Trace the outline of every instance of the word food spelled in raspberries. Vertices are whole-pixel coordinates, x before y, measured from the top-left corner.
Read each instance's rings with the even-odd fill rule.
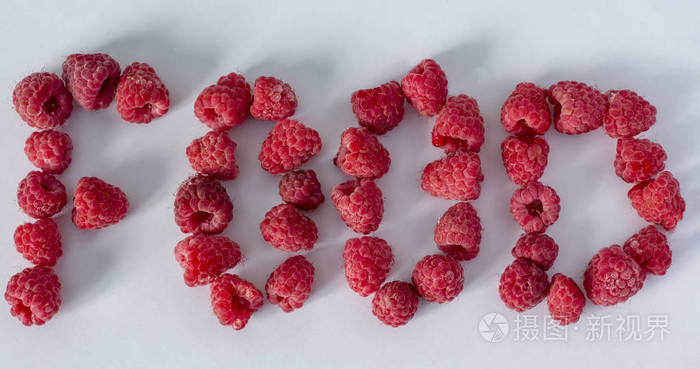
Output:
[[[21,80],[14,89],[12,98],[15,109],[22,119],[30,126],[37,129],[51,129],[63,125],[70,115],[73,109],[72,97],[64,85],[62,80],[56,75],[51,73],[34,73]]]
[[[270,276],[265,286],[268,301],[274,305],[278,305],[284,312],[290,312],[296,309],[301,308],[311,292],[315,270],[312,264],[301,255],[297,255],[289,258],[275,269]]]
[[[262,144],[260,153],[258,158],[261,164],[262,168],[272,174],[281,174],[301,166],[321,150],[322,144],[319,134],[316,130],[307,127],[298,120],[280,120],[270,132],[265,140]]]
[[[253,100],[250,109],[251,116],[257,119],[272,121],[278,121],[283,120],[291,116],[295,113],[297,105],[297,97],[290,85],[276,78],[263,76],[256,79],[253,90]]]
[[[467,202],[459,202],[448,209],[439,219],[434,230],[434,238],[435,242],[442,251],[458,260],[470,260],[476,257],[479,251],[480,247],[482,228],[480,220],[473,206]]]
[[[5,299],[11,307],[11,315],[17,318],[20,322],[26,326],[37,325],[42,325],[56,314],[61,304],[61,297],[60,295],[61,285],[54,271],[50,267],[42,266],[35,266],[37,267],[27,268],[11,277],[7,285],[5,295]]]
[[[71,162],[71,155],[73,150],[72,139],[65,133],[53,130],[46,130],[33,132],[26,141],[24,149],[26,155],[29,161],[36,167],[49,174],[61,174],[66,170]]]
[[[391,81],[375,88],[359,90],[354,92],[351,97],[352,112],[356,115],[360,126],[364,127],[372,133],[380,135],[384,134],[396,127],[403,120],[404,110],[404,97],[399,83],[395,81]]]
[[[364,297],[376,292],[387,277],[394,262],[394,256],[391,248],[385,240],[375,237],[364,236],[366,237],[354,238],[347,240],[343,252],[344,266],[346,279],[351,289]]]
[[[401,86],[404,94],[409,103],[423,116],[433,116],[437,114],[445,103],[447,98],[447,86],[448,82],[445,74],[437,62],[431,59],[425,59],[408,72],[401,81]]]
[[[229,138],[227,132],[211,131],[204,136],[196,139],[187,147],[186,152],[188,158],[193,169],[198,172],[220,180],[230,180],[234,179],[238,176],[239,170],[235,156],[236,143]]]
[[[26,259],[36,265],[54,266],[57,260],[62,254],[62,248],[61,237],[57,225],[53,219],[46,218],[38,220],[34,223],[26,223],[16,228],[14,235],[14,240],[17,251],[23,255]]]
[[[224,187],[213,178],[201,175],[197,175],[185,180],[180,186],[175,196],[174,208],[175,216],[175,221],[183,233],[206,234],[217,234],[222,232],[233,218],[233,205]]]
[[[389,153],[374,135],[364,128],[351,127],[344,131],[341,136],[341,141],[338,153],[334,161],[341,171],[349,176],[359,178],[378,178],[384,175],[389,169],[391,162]]]
[[[325,199],[321,190],[321,186],[317,178],[316,173],[312,170],[297,170],[286,173],[282,177],[279,184],[279,194],[284,201],[302,210],[312,210],[317,208]]]
[[[116,91],[117,110],[120,114],[123,120],[133,123],[146,124],[168,112],[170,103],[169,91],[160,79],[153,68],[149,64],[135,62],[124,69]]]
[[[184,280],[186,285],[190,287],[209,284],[225,271],[234,267],[241,261],[242,255],[238,244],[223,236],[216,236],[199,234],[190,236],[179,242],[176,246],[174,251],[176,260],[184,270]]]
[[[45,218],[50,217],[58,213],[65,205],[67,201],[67,196],[65,186],[54,176],[44,172],[32,171],[20,182],[17,193],[17,198],[20,208],[28,215],[34,218]]]
[[[80,229],[97,229],[106,227],[117,223],[125,217],[129,208],[129,203],[127,198],[123,191],[119,188],[109,184],[96,177],[83,177],[79,181],[74,194],[74,208],[72,214],[73,223]]]
[[[231,326],[236,330],[244,329],[252,314],[260,308],[264,304],[264,299],[262,294],[254,285],[234,274],[224,273],[210,284],[210,288],[211,302],[214,313],[217,317],[222,325]]]
[[[372,303],[372,313],[384,324],[394,327],[405,325],[415,314],[417,310],[419,301],[419,296],[415,287],[410,283],[399,281],[393,281],[385,284],[379,289],[373,298]]]
[[[194,104],[194,114],[199,120],[213,130],[227,130],[243,122],[247,115],[252,101],[251,91],[250,86],[242,75],[234,73],[229,74],[221,77],[216,84],[206,87],[197,98]]]
[[[66,87],[75,99],[78,104],[87,110],[96,110],[105,108],[109,106],[114,98],[118,84],[120,80],[120,64],[107,54],[98,53],[96,54],[75,54],[69,55],[63,64],[63,78],[66,84]]]
[[[292,205],[288,204],[281,204],[274,207],[266,213],[264,220],[260,223],[260,229],[264,240],[269,243],[274,247],[284,251],[295,252],[302,250],[308,250],[312,249],[318,237],[318,231],[316,225],[312,220],[304,215],[296,208]]]
[[[332,191],[331,198],[342,220],[354,231],[361,234],[368,234],[376,230],[381,222],[384,209],[381,189],[376,184],[374,180],[365,178],[361,179],[348,181],[335,186]]]

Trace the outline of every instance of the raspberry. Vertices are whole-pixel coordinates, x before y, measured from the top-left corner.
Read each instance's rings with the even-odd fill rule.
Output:
[[[250,109],[251,116],[257,119],[272,121],[277,121],[285,119],[293,115],[297,107],[297,98],[290,85],[273,77],[262,76],[256,79],[253,90],[253,100]]]
[[[120,65],[113,58],[106,54],[100,53],[95,54],[75,54],[69,55],[63,64],[63,79],[68,90],[79,104],[86,110],[96,110],[108,107],[111,103],[115,95],[116,89],[120,79]]]
[[[194,104],[194,112],[199,120],[213,130],[227,130],[243,122],[248,113],[252,99],[249,85],[243,76],[235,73],[230,73],[230,75],[222,76],[216,84],[205,88],[197,98]]]
[[[242,257],[239,245],[228,238],[223,236],[200,235],[192,235],[178,242],[174,250],[176,260],[184,270],[184,281],[186,285],[191,287],[208,284],[212,282],[221,274],[227,270],[234,267],[241,261]]]
[[[62,254],[61,236],[58,230],[57,224],[50,218],[37,220],[35,223],[26,223],[17,227],[14,233],[14,240],[17,251],[23,255],[28,260],[36,265],[54,266],[57,260]]]
[[[451,154],[443,158],[427,164],[422,173],[421,188],[433,196],[439,197],[450,200],[472,200],[478,198],[480,194],[481,181],[485,180],[481,170],[481,161],[476,153],[469,152]]]
[[[523,137],[509,136],[501,143],[502,159],[507,173],[512,182],[518,185],[524,185],[532,181],[536,181],[542,176],[548,160],[549,146],[543,138],[522,136]]]
[[[632,257],[646,272],[658,275],[664,275],[671,264],[672,260],[672,253],[665,235],[658,230],[655,226],[649,225],[641,230],[626,241],[623,247],[623,251]]]
[[[607,134],[612,138],[631,137],[648,130],[655,122],[656,118],[656,108],[643,98],[632,91],[628,90],[612,90],[607,92],[609,107],[604,118],[604,127]]]
[[[520,136],[544,135],[551,125],[550,109],[547,103],[547,91],[530,82],[524,82],[518,84],[506,100],[501,110],[501,120],[506,132]]]
[[[510,202],[510,211],[515,221],[519,223],[523,230],[528,233],[541,233],[545,231],[548,226],[552,224],[558,219],[560,210],[560,199],[554,189],[539,182],[531,182],[515,191]]]
[[[676,226],[678,221],[682,220],[686,204],[680,193],[680,185],[670,172],[665,171],[658,175],[655,179],[642,182],[634,186],[628,193],[632,206],[636,209],[638,214],[648,222],[658,224],[667,230],[673,230]]]
[[[594,304],[607,306],[617,304],[625,301],[635,294],[642,288],[646,275],[644,271],[635,261],[632,257],[624,253],[623,249],[618,245],[614,245],[602,249],[589,261],[588,266],[584,274],[584,286],[587,296]]]
[[[24,270],[12,276],[7,285],[5,295],[5,299],[11,307],[11,315],[17,317],[25,326],[38,325],[42,325],[53,317],[59,309],[61,302],[60,290],[61,286],[57,276],[51,268],[44,266],[35,266]]]
[[[377,291],[388,275],[394,262],[394,258],[392,250],[386,241],[380,238],[364,236],[364,237],[347,239],[343,252],[345,276],[349,286],[352,290],[365,297]]]
[[[546,271],[550,269],[557,257],[559,248],[555,241],[550,236],[543,234],[525,233],[520,236],[512,250],[512,256],[516,258],[523,258],[529,260],[544,271]]]
[[[217,234],[222,232],[233,218],[233,205],[224,187],[210,176],[197,175],[185,180],[180,186],[176,194],[174,205],[175,221],[183,233],[206,234]]]
[[[28,159],[33,165],[47,173],[54,174],[59,174],[64,172],[70,164],[73,147],[70,136],[65,133],[53,130],[33,132],[26,141],[24,149],[26,155]]]
[[[20,208],[28,215],[34,218],[46,218],[52,216],[60,211],[65,205],[67,201],[66,189],[62,183],[54,176],[47,173],[36,171],[31,171],[20,183],[17,192],[17,198]]]
[[[560,132],[573,135],[588,132],[601,126],[608,106],[606,98],[603,94],[594,88],[580,82],[570,81],[561,81],[549,87],[549,100],[552,104],[554,108],[554,120],[555,128]]]
[[[652,178],[664,169],[667,156],[661,145],[645,139],[623,138],[617,140],[617,152],[614,164],[616,174],[625,181],[629,183],[636,183],[645,181]]]
[[[235,156],[236,143],[229,138],[227,132],[217,131],[210,131],[204,136],[196,139],[187,147],[186,152],[191,165],[194,170],[203,174],[208,175],[221,180],[231,180],[237,178],[239,171]]]
[[[435,124],[432,131],[432,144],[436,147],[442,148],[448,154],[457,151],[466,151],[479,152],[481,147],[484,142],[484,128],[483,119],[480,113],[477,101],[473,98],[463,94],[450,97],[438,114]]]
[[[401,281],[393,281],[385,284],[379,289],[373,298],[372,303],[372,312],[380,321],[387,325],[394,327],[405,325],[414,315],[417,310],[419,301],[419,297],[415,287],[409,283]]]
[[[547,274],[534,263],[524,258],[518,258],[506,267],[500,278],[499,291],[500,298],[508,308],[521,312],[529,309],[540,303],[547,295],[549,284]]]
[[[296,120],[280,120],[269,133],[268,136],[262,144],[260,153],[258,158],[261,163],[262,168],[272,174],[280,174],[289,171],[298,167],[314,156],[321,150],[322,146],[321,138],[316,130],[307,127],[302,123]]]
[[[68,91],[64,86],[63,82],[57,75],[50,73],[33,73],[22,80],[17,84],[13,92],[13,103],[16,110],[22,119],[30,126],[39,129],[50,129],[58,127],[64,124],[66,120],[71,114],[73,108],[72,97]]]
[[[125,121],[133,123],[145,124],[150,123],[152,119],[160,117],[168,112],[170,103],[169,91],[157,75],[154,69],[149,64],[135,62],[124,69],[116,91],[117,110]]]
[[[321,186],[317,178],[316,173],[312,170],[297,170],[286,173],[281,179],[279,185],[279,193],[284,201],[295,206],[300,209],[305,210],[312,210],[317,208],[325,199],[321,190]]]
[[[281,204],[274,207],[266,213],[264,220],[260,224],[261,233],[265,241],[269,243],[274,247],[284,251],[296,252],[300,250],[308,250],[312,249],[318,237],[318,231],[314,222],[309,218],[299,212],[293,205],[287,204]]]
[[[381,190],[372,179],[360,179],[356,180],[352,180],[336,185],[332,191],[331,198],[341,218],[353,231],[363,234],[368,234],[376,230],[381,222],[384,210]]]
[[[408,72],[401,81],[401,87],[408,101],[418,112],[421,116],[433,116],[438,113],[440,109],[445,103],[448,91],[447,86],[448,82],[445,74],[439,65],[433,59],[425,59]]]
[[[480,220],[475,209],[468,202],[459,202],[448,209],[439,219],[434,230],[434,238],[435,242],[442,251],[458,260],[470,260],[476,257],[479,251],[482,231]]]
[[[73,222],[79,229],[97,229],[106,227],[117,223],[125,217],[129,208],[129,202],[124,192],[118,187],[111,185],[96,177],[83,177],[78,182],[74,195],[72,217]]]
[[[365,128],[360,128],[352,127],[345,130],[341,136],[341,141],[338,153],[333,163],[338,166],[342,172],[349,176],[359,178],[378,178],[384,175],[389,169],[391,162],[389,153],[379,141],[376,136],[374,136]]]
[[[552,279],[547,296],[547,304],[551,317],[562,325],[567,325],[572,323],[576,323],[579,319],[585,304],[585,298],[583,293],[576,283],[570,278],[562,274],[558,273],[552,277]]]
[[[449,256],[436,254],[426,256],[417,263],[412,274],[412,282],[416,286],[418,293],[430,302],[442,303],[451,301],[462,291],[464,283],[463,269],[460,263],[455,259]]]
[[[314,279],[314,266],[302,256],[298,255],[287,259],[273,271],[267,281],[265,288],[268,301],[274,305],[278,305],[285,312],[290,312],[296,309],[301,308],[311,292]]]
[[[262,293],[251,283],[233,274],[225,273],[210,284],[210,292],[213,311],[222,325],[231,325],[236,331],[244,328],[248,322],[252,314],[256,311],[263,305],[264,301]]]
[[[404,95],[398,82],[391,81],[374,88],[359,90],[354,92],[351,97],[352,111],[356,116],[360,125],[366,128],[372,133],[380,135],[384,134],[396,127],[402,120],[404,113]]]

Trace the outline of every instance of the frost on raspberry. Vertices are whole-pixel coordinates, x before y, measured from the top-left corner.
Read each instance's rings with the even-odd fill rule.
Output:
[[[472,205],[467,202],[459,202],[448,209],[439,219],[434,230],[434,238],[435,242],[442,251],[458,260],[470,260],[476,257],[480,248],[482,229],[481,223],[476,211]]]
[[[302,210],[312,210],[317,208],[325,199],[321,190],[321,186],[317,178],[316,173],[312,170],[297,170],[286,173],[282,177],[278,187],[281,198],[286,202]]]
[[[553,105],[554,113],[554,124],[556,129],[560,132],[567,134],[581,134],[598,128],[602,125],[608,106],[606,97],[596,89],[581,82],[569,81],[561,81],[549,87],[549,101]]]
[[[194,170],[205,175],[209,175],[220,180],[231,180],[237,178],[239,171],[235,156],[236,143],[229,138],[227,132],[215,131],[210,131],[204,136],[196,139],[187,147],[186,152],[191,165]]]
[[[395,81],[391,81],[374,88],[358,90],[353,93],[351,97],[351,103],[353,112],[356,116],[360,125],[366,128],[372,133],[380,135],[384,134],[396,127],[402,120],[404,113],[404,97],[399,83]]]
[[[501,145],[502,158],[507,174],[513,183],[521,186],[533,181],[537,181],[542,176],[548,161],[549,146],[543,138],[523,136],[522,137],[508,136]]]
[[[277,305],[285,312],[289,312],[301,308],[310,295],[314,279],[314,274],[315,270],[312,264],[301,255],[297,255],[287,259],[272,272],[266,283],[265,289],[268,301],[273,305]]]
[[[539,182],[531,182],[515,191],[511,198],[510,207],[510,211],[513,217],[520,225],[525,232],[530,233],[541,233],[545,231],[548,226],[552,224],[558,219],[560,210],[560,199],[554,189]]]
[[[62,249],[61,236],[58,230],[57,224],[51,218],[39,219],[34,223],[26,223],[17,227],[14,233],[14,241],[17,251],[33,264],[37,265],[54,266],[57,260],[62,254]]]
[[[295,120],[282,120],[277,123],[263,143],[258,158],[261,164],[262,168],[272,174],[281,174],[296,168],[300,166],[318,153],[322,147],[322,142],[319,134],[316,130],[307,127],[299,121]]]
[[[200,234],[198,235],[192,235],[180,241],[176,246],[174,252],[176,260],[184,270],[184,280],[186,285],[191,287],[209,284],[225,271],[234,267],[241,261],[242,255],[239,245],[228,238],[223,236],[204,235]]]
[[[222,232],[233,218],[233,205],[224,187],[213,178],[201,175],[196,175],[185,180],[180,186],[176,194],[174,205],[175,221],[183,233],[206,234],[217,234]]]
[[[624,302],[639,291],[642,287],[646,276],[645,272],[642,268],[631,256],[627,255],[619,245],[613,245],[609,247],[601,249],[589,262],[584,274],[584,286],[587,296],[594,304],[607,306],[619,303]]]
[[[342,172],[349,176],[359,178],[378,178],[384,175],[389,169],[391,162],[389,153],[376,137],[365,128],[352,127],[347,129],[342,133],[340,147],[334,162]]]
[[[448,82],[445,74],[437,62],[431,59],[425,59],[408,72],[401,81],[401,87],[408,101],[418,112],[421,116],[433,116],[438,113],[441,107],[445,104],[448,92],[447,87]]]
[[[61,304],[61,297],[60,295],[61,285],[56,274],[50,267],[42,266],[34,266],[36,267],[27,268],[12,276],[9,281],[4,295],[5,299],[11,307],[11,315],[17,318],[20,322],[26,326],[37,325],[42,325],[52,318],[58,311]]]
[[[423,171],[421,181],[421,188],[433,196],[440,197],[449,200],[473,200],[479,197],[481,189],[481,182],[483,182],[484,178],[481,168],[481,162],[479,157],[476,153],[468,152],[458,152],[427,164]]]
[[[231,326],[236,330],[243,329],[247,324],[252,314],[260,308],[264,302],[263,294],[251,283],[233,274],[225,273],[210,284],[210,291],[212,307],[215,314],[219,320],[220,324],[227,326]]]
[[[274,207],[266,213],[265,217],[260,224],[260,230],[264,240],[274,247],[284,251],[295,252],[302,250],[311,250],[318,238],[318,231],[315,223],[292,205],[288,204],[281,204]]]
[[[65,133],[53,130],[47,130],[43,131],[37,131],[32,133],[25,143],[24,151],[29,161],[36,167],[47,173],[54,174],[60,174],[64,172],[71,162],[71,157],[73,149],[72,141],[69,135]]]
[[[523,82],[516,85],[515,89],[506,100],[501,110],[501,120],[506,132],[520,136],[525,136],[544,135],[551,125],[550,109],[547,103],[547,91],[530,82]]]
[[[120,79],[120,64],[107,54],[101,53],[94,54],[73,54],[68,56],[64,62],[62,67],[63,71],[63,77],[67,88],[78,103],[86,110],[96,110],[105,108],[109,106],[114,98],[117,86]]]
[[[411,283],[400,281],[393,281],[385,284],[379,289],[373,298],[372,303],[372,312],[382,323],[394,327],[405,325],[415,314],[417,310],[419,302],[419,297],[416,289]]]
[[[437,147],[442,148],[447,154],[459,151],[466,151],[479,152],[481,147],[484,142],[484,123],[476,100],[470,96],[462,94],[448,98],[446,103],[437,115],[436,122],[432,131],[432,144]]]
[[[17,192],[17,200],[20,207],[26,214],[34,218],[46,218],[57,214],[65,205],[67,201],[67,196],[65,186],[54,176],[47,173],[36,171],[32,171],[20,182]]]
[[[95,177],[82,177],[78,183],[74,195],[72,218],[74,224],[81,229],[97,229],[106,227],[117,223],[126,217],[129,207],[129,202],[127,196],[120,188],[107,183],[100,179]]]
[[[220,78],[217,84],[206,87],[200,94],[195,101],[194,106],[194,112],[199,120],[213,130],[227,130],[243,122],[248,113],[252,100],[250,86],[242,75],[235,73],[231,73]]]
[[[524,258],[531,261],[545,272],[550,269],[557,257],[559,248],[553,239],[549,236],[544,234],[529,233],[525,233],[520,236],[512,250],[512,256],[516,258]]]
[[[625,181],[629,183],[637,183],[648,180],[652,178],[664,169],[667,156],[661,145],[645,139],[625,138],[617,140],[617,151],[614,166],[616,174]]]
[[[377,291],[388,275],[394,262],[394,256],[391,248],[385,240],[375,237],[364,236],[359,238],[352,238],[347,240],[343,252],[345,275],[348,285],[352,290],[365,297]]]
[[[643,98],[634,92],[629,90],[612,90],[607,92],[609,107],[605,115],[604,122],[604,127],[607,134],[612,138],[631,137],[648,130],[656,121],[656,108]]]
[[[650,180],[639,183],[632,188],[628,193],[632,205],[636,210],[640,217],[644,218],[647,222],[658,224],[668,231],[675,229],[678,222],[682,220],[686,205],[685,201],[681,195],[679,182],[673,176],[670,172],[664,171],[655,178]]]
[[[365,179],[351,180],[337,185],[332,189],[331,199],[335,206],[341,218],[353,231],[363,234],[368,234],[376,230],[381,222],[384,210],[381,190],[372,179],[363,178]]]
[[[33,73],[21,80],[15,87],[12,98],[15,109],[20,116],[29,126],[39,129],[50,129],[62,126],[71,114],[73,107],[72,97],[64,85],[62,80],[56,75],[52,73]]]
[[[253,90],[253,101],[250,107],[250,112],[251,116],[257,119],[272,121],[277,121],[285,119],[293,115],[297,107],[297,98],[290,85],[273,77],[263,76],[256,79]]]
[[[649,225],[641,230],[626,241],[623,247],[623,251],[629,255],[647,272],[657,275],[664,275],[670,266],[672,261],[672,253],[665,235],[661,232],[653,225]]]
[[[120,114],[123,120],[132,123],[146,124],[168,112],[170,103],[169,91],[157,75],[155,71],[149,64],[136,62],[125,68],[120,79],[116,92],[117,110]]]
[[[549,283],[546,273],[531,261],[524,258],[517,258],[513,263],[506,267],[500,279],[499,292],[500,297],[507,307],[516,311],[521,312],[529,309],[540,303],[547,295]]]
[[[557,321],[561,325],[569,325],[578,321],[585,305],[585,297],[583,293],[576,283],[570,278],[557,272],[552,278],[547,297],[547,301],[548,309],[553,320]]]
[[[412,274],[412,282],[416,287],[420,295],[430,302],[443,303],[451,301],[459,295],[463,288],[464,282],[463,269],[461,264],[455,259],[449,256],[436,254],[426,256],[417,263]]]

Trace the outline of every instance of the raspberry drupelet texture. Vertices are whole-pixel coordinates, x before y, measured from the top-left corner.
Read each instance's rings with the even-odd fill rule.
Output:
[[[646,275],[645,271],[642,268],[631,256],[627,255],[619,245],[613,245],[609,247],[601,249],[589,262],[584,274],[584,286],[587,296],[594,304],[607,306],[617,304],[625,301],[635,294],[642,288]]]
[[[72,217],[73,222],[79,229],[100,229],[117,223],[126,217],[129,207],[129,202],[127,196],[120,188],[107,183],[100,179],[95,177],[83,177],[78,182],[74,195]]]
[[[510,202],[510,211],[515,221],[519,223],[523,230],[528,233],[541,233],[545,231],[548,226],[552,224],[558,219],[560,210],[560,199],[554,189],[539,182],[529,182],[528,184],[515,191]]]
[[[274,207],[266,213],[264,220],[260,224],[260,228],[263,239],[274,247],[284,251],[295,252],[302,250],[311,250],[318,238],[318,231],[314,222],[309,218],[304,215],[296,208],[292,205],[288,204],[281,204]]]
[[[36,167],[47,173],[54,174],[59,174],[64,172],[71,162],[71,157],[73,149],[72,141],[69,135],[65,133],[53,130],[47,130],[33,132],[25,142],[24,151],[29,161]]]
[[[256,79],[253,90],[253,100],[250,109],[251,116],[257,119],[272,121],[277,121],[285,119],[293,115],[297,107],[297,98],[290,85],[280,80],[273,77],[262,76]]]
[[[195,116],[203,123],[213,130],[227,130],[243,122],[247,115],[251,104],[252,98],[249,85],[241,74],[231,73],[220,78],[217,84],[206,87],[195,100],[194,107]]]
[[[400,123],[403,118],[404,112],[404,97],[399,83],[395,81],[391,81],[374,88],[358,90],[353,93],[351,97],[352,110],[358,120],[359,124],[375,134],[381,135],[386,133],[394,128]]]
[[[73,54],[68,56],[62,66],[63,72],[62,76],[68,90],[72,95],[80,106],[87,110],[96,110],[105,108],[109,106],[114,98],[117,86],[120,79],[120,64],[107,54],[99,53],[94,54]]]
[[[186,285],[191,287],[208,284],[212,282],[220,275],[226,271],[236,266],[242,260],[242,255],[239,245],[228,238],[223,236],[201,235],[192,235],[178,242],[174,250],[175,259],[184,270],[184,281]]]
[[[264,303],[264,298],[262,293],[251,283],[233,274],[225,273],[210,284],[210,293],[212,306],[214,313],[217,317],[221,325],[231,326],[236,330],[240,330],[245,327],[253,313],[259,309]]]
[[[537,181],[542,176],[548,161],[549,146],[543,138],[526,136],[519,137],[513,136],[509,136],[501,143],[502,158],[507,174],[513,183],[521,186],[533,181]]]
[[[123,120],[133,123],[146,124],[168,112],[170,103],[169,91],[157,75],[154,69],[149,64],[135,62],[125,68],[120,79],[116,93],[117,110],[120,114]]]
[[[463,269],[461,264],[454,258],[444,255],[437,254],[426,256],[417,263],[412,274],[412,281],[420,295],[430,302],[442,303],[452,301],[462,291],[464,283]]]
[[[458,151],[466,151],[479,152],[481,147],[484,142],[484,123],[476,100],[470,96],[462,94],[448,98],[446,103],[437,115],[436,122],[432,131],[432,144],[436,147],[442,148],[447,153],[452,153]]]
[[[368,234],[376,230],[381,222],[383,215],[384,208],[381,190],[372,179],[366,179],[351,180],[337,185],[332,189],[331,199],[335,206],[341,218],[353,231],[363,234]]]
[[[283,201],[293,205],[302,210],[312,210],[317,208],[325,199],[321,190],[321,186],[317,178],[316,173],[312,170],[294,170],[283,175],[278,186],[280,195]]]
[[[656,108],[643,98],[634,92],[629,90],[611,90],[606,93],[609,106],[604,118],[604,128],[607,134],[612,138],[631,137],[648,130],[656,121]]]
[[[314,156],[321,150],[322,146],[320,135],[316,130],[307,127],[299,121],[295,120],[280,120],[269,133],[266,139],[262,144],[260,153],[258,158],[261,164],[262,168],[272,174],[281,174],[296,168],[304,163]]]
[[[439,219],[434,230],[434,241],[442,251],[458,260],[470,260],[476,257],[479,252],[482,232],[482,228],[481,223],[476,211],[472,205],[467,202],[459,202],[448,209]]]
[[[599,128],[602,124],[608,105],[606,97],[596,89],[581,82],[569,81],[561,81],[549,87],[549,101],[553,105],[554,113],[554,124],[556,129],[560,132],[567,134],[581,134]]]
[[[56,222],[50,218],[37,220],[35,223],[26,223],[17,227],[14,233],[14,241],[17,251],[25,257],[29,261],[36,265],[54,266],[57,260],[62,254],[62,248],[61,237]]]
[[[476,153],[468,152],[464,153],[460,152],[445,157],[427,164],[423,171],[421,181],[421,188],[433,196],[439,197],[450,200],[473,200],[479,197],[481,189],[481,183],[484,179],[481,168],[481,162],[479,157]]]
[[[516,258],[524,258],[533,262],[533,263],[544,271],[546,271],[550,269],[557,257],[559,248],[555,241],[550,236],[543,234],[529,233],[525,233],[520,236],[512,250],[512,256]]]
[[[521,312],[529,309],[540,303],[547,295],[549,285],[548,278],[545,272],[534,263],[524,258],[516,258],[504,271],[500,278],[499,291],[499,296],[508,308]]]
[[[551,119],[549,106],[547,103],[547,90],[541,88],[532,83],[526,82],[517,84],[514,90],[506,100],[501,110],[501,120],[506,132],[520,136],[544,135],[551,125]]]
[[[648,180],[652,178],[664,169],[667,156],[661,145],[645,139],[625,138],[617,140],[617,151],[614,163],[615,173],[626,182],[631,183],[637,183]]]
[[[448,93],[447,86],[448,82],[445,74],[437,62],[431,59],[425,59],[408,72],[401,81],[401,87],[408,101],[418,112],[421,116],[433,116],[438,113],[440,109],[445,103]]]
[[[224,187],[213,178],[201,175],[196,175],[185,180],[180,186],[175,197],[174,207],[175,221],[183,233],[206,234],[217,234],[222,232],[233,218],[233,204]]]
[[[277,267],[271,274],[266,282],[265,289],[268,301],[274,305],[278,305],[285,312],[289,312],[301,308],[310,295],[314,279],[314,274],[315,270],[312,264],[300,254],[289,258]]]
[[[626,241],[623,247],[623,251],[629,255],[647,272],[656,275],[664,275],[670,266],[672,261],[672,253],[665,235],[661,232],[653,225],[649,225],[641,230]]]
[[[38,171],[32,171],[20,182],[17,192],[17,200],[20,207],[26,214],[34,218],[45,218],[50,217],[58,213],[65,205],[67,201],[67,196],[65,187],[56,177],[50,174]]]
[[[558,273],[552,277],[552,279],[547,296],[547,304],[551,317],[561,325],[569,325],[578,321],[585,305],[585,296],[577,284],[570,278],[562,274]]]
[[[9,281],[5,293],[5,299],[11,307],[11,315],[17,318],[20,322],[26,326],[37,325],[42,325],[53,317],[58,311],[61,304],[61,298],[60,294],[61,286],[57,276],[51,268],[44,266],[34,266],[36,267],[27,268],[12,276]]]
[[[338,153],[333,163],[338,166],[342,172],[349,176],[359,178],[378,178],[384,175],[389,169],[391,162],[389,153],[379,141],[376,136],[372,135],[366,128],[360,128],[352,127],[345,130],[341,136],[341,141]]]
[[[229,138],[227,133],[223,131],[210,131],[204,136],[193,140],[186,150],[186,154],[193,169],[198,172],[203,174],[208,175],[220,180],[233,180],[238,176],[239,170],[235,156],[236,143]]]
[[[680,190],[680,185],[670,172],[664,171],[655,178],[650,180],[639,183],[632,188],[628,193],[632,205],[636,210],[640,217],[644,218],[647,222],[658,224],[668,231],[675,229],[678,222],[682,220],[686,205],[685,201],[681,195]]]
[[[400,281],[393,281],[385,284],[378,290],[372,300],[372,313],[384,324],[394,327],[405,325],[414,315],[417,310],[419,302],[419,296],[415,287],[411,283]]]
[[[345,275],[347,281],[350,288],[361,296],[365,297],[377,291],[388,275],[394,263],[394,256],[391,248],[385,240],[375,237],[364,236],[359,238],[350,238],[346,243],[343,252]]]
[[[62,80],[56,75],[52,73],[33,73],[21,80],[16,86],[13,92],[13,102],[15,109],[20,116],[29,126],[39,129],[50,129],[58,127],[64,124],[67,119],[71,114],[73,108],[72,97],[64,85]]]

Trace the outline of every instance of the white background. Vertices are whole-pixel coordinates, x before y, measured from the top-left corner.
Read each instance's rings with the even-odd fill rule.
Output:
[[[124,189],[133,205],[126,220],[101,231],[79,231],[71,224],[68,205],[58,218],[65,251],[56,268],[62,284],[63,305],[55,318],[42,327],[23,327],[4,307],[0,313],[0,359],[4,368],[301,367],[463,367],[488,368],[553,366],[615,368],[698,367],[700,252],[698,248],[700,179],[700,35],[697,2],[630,2],[436,1],[350,2],[308,1],[304,3],[244,1],[238,2],[54,2],[4,1],[0,7],[0,108],[2,163],[0,186],[0,287],[28,264],[14,249],[11,233],[28,218],[16,207],[15,186],[32,168],[23,154],[24,141],[31,131],[12,109],[11,91],[19,80],[33,71],[59,72],[65,56],[77,52],[107,52],[124,66],[136,60],[152,64],[171,92],[171,112],[147,126],[123,123],[114,108],[88,113],[77,106],[64,129],[74,141],[73,164],[60,178],[71,194],[80,176],[97,176]],[[497,294],[499,274],[512,259],[509,253],[520,231],[508,212],[508,200],[516,187],[507,180],[498,148],[505,134],[499,121],[500,106],[518,81],[533,81],[544,86],[563,79],[581,80],[605,90],[626,87],[637,91],[658,107],[657,124],[644,136],[661,143],[669,155],[666,166],[680,180],[687,207],[685,218],[669,236],[675,260],[666,277],[649,276],[642,291],[626,303],[605,309],[589,303],[567,342],[518,342],[513,334],[515,314],[504,307]],[[345,240],[355,235],[341,222],[329,200],[332,186],[347,179],[331,163],[343,129],[356,123],[348,102],[351,92],[399,78],[426,56],[438,60],[447,74],[451,94],[466,93],[478,99],[487,127],[481,157],[486,178],[480,200],[474,202],[485,227],[481,254],[465,265],[465,289],[455,301],[441,305],[422,303],[413,321],[396,330],[381,324],[371,315],[370,299],[353,294],[344,281],[341,252]],[[184,147],[208,130],[193,115],[192,102],[203,88],[230,71],[242,72],[251,83],[258,75],[272,75],[291,83],[300,101],[296,117],[320,132],[324,146],[319,155],[304,165],[318,172],[328,201],[310,216],[320,228],[319,242],[307,256],[318,270],[313,293],[303,308],[288,315],[269,303],[256,313],[242,332],[220,325],[211,311],[207,287],[187,288],[172,249],[183,236],[173,222],[172,201],[177,185],[191,173]],[[580,283],[587,262],[599,248],[622,242],[644,225],[625,197],[629,186],[615,176],[612,166],[616,144],[600,130],[580,136],[566,136],[552,130],[545,135],[552,149],[543,182],[553,186],[562,198],[561,218],[547,231],[560,244],[560,255],[550,273],[563,272]],[[436,251],[431,232],[438,217],[454,202],[429,197],[417,187],[422,166],[442,155],[430,142],[431,119],[421,118],[409,107],[401,125],[380,139],[392,153],[391,171],[378,181],[385,195],[385,218],[376,234],[392,244],[397,260],[389,278],[407,280],[417,259]],[[224,234],[239,242],[247,260],[233,270],[262,289],[270,271],[289,255],[264,243],[257,227],[267,210],[278,203],[277,179],[260,169],[256,154],[272,123],[250,120],[229,132],[236,143],[241,176],[225,185],[235,204],[235,218]],[[643,330],[650,315],[668,316],[670,335],[650,342],[624,342],[617,339],[586,341],[587,320],[593,315],[640,316]],[[501,343],[487,343],[478,333],[478,320],[488,312],[501,312],[510,322],[511,334]],[[529,312],[541,319],[548,314],[544,302]]]

